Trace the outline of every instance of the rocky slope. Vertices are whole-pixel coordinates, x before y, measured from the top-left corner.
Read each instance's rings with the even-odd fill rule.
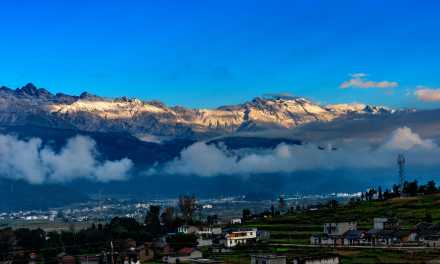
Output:
[[[271,128],[292,128],[305,124],[316,122],[327,122],[337,119],[362,115],[391,115],[396,111],[383,107],[358,104],[320,105],[299,97],[286,97],[256,98],[249,102],[237,105],[220,107],[215,109],[193,109],[181,107],[169,107],[158,101],[143,101],[124,97],[113,99],[104,98],[84,92],[79,96],[73,96],[62,94],[53,94],[44,89],[35,87],[32,83],[23,87],[15,90],[5,87],[0,87],[0,125],[34,125],[46,127],[75,129],[96,132],[126,132],[139,138],[148,140],[160,138],[204,138],[242,131],[254,131]]]

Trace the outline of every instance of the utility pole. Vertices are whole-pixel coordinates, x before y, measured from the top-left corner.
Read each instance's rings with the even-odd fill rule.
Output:
[[[111,239],[110,243],[111,249],[111,264],[114,264],[114,249],[113,242]]]
[[[403,192],[405,176],[404,174],[405,172],[405,165],[406,161],[404,156],[403,154],[399,154],[397,160],[398,167],[399,183],[400,196],[402,196]]]

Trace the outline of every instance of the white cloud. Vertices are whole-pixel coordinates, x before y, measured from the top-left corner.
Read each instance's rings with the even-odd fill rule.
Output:
[[[422,86],[418,86],[416,92],[415,90],[415,94],[418,99],[422,101],[429,102],[436,102],[440,101],[440,88],[431,88]]]
[[[432,140],[428,139],[422,139],[417,133],[413,133],[411,129],[407,127],[402,127],[404,128],[399,128],[394,131],[385,146],[386,148],[398,150],[408,150],[416,148],[429,149],[433,149],[437,147],[437,146]]]
[[[94,174],[96,178],[97,181],[106,182],[113,181],[126,180],[128,176],[128,171],[130,171],[133,166],[133,162],[129,159],[128,158],[124,158],[118,161],[106,161],[99,166],[97,166]]]
[[[100,161],[95,142],[90,138],[82,136],[77,136],[69,139],[64,147],[58,152],[47,146],[43,146],[41,140],[37,138],[27,140],[20,140],[15,137],[7,135],[0,135],[0,177],[5,177],[15,179],[23,179],[31,183],[58,182],[64,182],[71,181],[78,178],[87,178],[93,180],[107,182],[105,181],[120,180],[127,178],[129,170],[132,168],[133,164],[130,159],[124,159],[116,161]]]
[[[351,87],[354,88],[368,89],[369,88],[393,88],[399,86],[398,82],[392,81],[373,81],[369,80],[366,78],[368,75],[364,73],[354,73],[356,74],[351,74],[351,79],[348,80],[344,82],[340,85],[341,88],[346,89]]]
[[[294,145],[280,144],[274,149],[230,151],[221,146],[199,142],[192,145],[182,151],[180,157],[161,166],[157,166],[154,172],[181,175],[193,175],[210,177],[220,175],[246,175],[262,173],[288,173],[305,170],[311,170],[349,168],[358,169],[387,168],[394,167],[396,163],[396,158],[399,153],[406,153],[409,164],[416,165],[440,165],[440,149],[433,141],[424,139],[414,133],[407,126],[396,130],[377,148],[365,142],[353,142],[338,147],[337,151],[329,147],[323,150],[312,144],[300,145]]]
[[[176,159],[168,165],[165,169],[166,172],[172,174],[193,174],[196,169],[197,175],[204,176],[214,176],[222,173],[226,170],[236,171],[237,157],[228,154],[226,150],[212,145],[208,145],[204,142],[197,142],[181,152],[180,158]]]

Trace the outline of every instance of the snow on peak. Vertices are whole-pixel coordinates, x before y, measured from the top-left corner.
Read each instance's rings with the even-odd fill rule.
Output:
[[[361,104],[337,104],[324,106],[313,102],[305,98],[288,95],[277,95],[258,97],[242,104],[221,107],[214,109],[194,109],[182,107],[169,107],[158,101],[144,101],[134,98],[122,97],[113,99],[109,99],[85,92],[78,96],[72,96],[59,93],[53,96],[49,91],[29,84],[21,88],[14,90],[4,87],[0,88],[0,124],[11,125],[24,124],[30,120],[52,126],[74,128],[87,131],[118,132],[126,132],[140,137],[144,136],[173,137],[193,137],[197,135],[221,135],[238,131],[246,131],[265,128],[291,128],[312,122],[327,122],[338,118],[355,114],[360,114],[364,115],[393,113],[393,110],[380,106],[373,106]],[[38,119],[32,118],[38,115]]]

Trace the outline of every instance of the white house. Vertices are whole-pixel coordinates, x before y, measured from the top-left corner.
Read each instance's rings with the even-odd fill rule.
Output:
[[[242,219],[240,218],[232,218],[230,222],[232,223],[230,224],[242,224]]]
[[[340,262],[339,256],[312,256],[310,257],[300,257],[294,258],[293,262],[291,263],[296,264],[339,264]]]
[[[185,225],[183,225],[179,227],[178,228],[177,232],[179,233],[188,234],[196,234],[201,230],[195,226]]]
[[[240,228],[238,229],[234,229],[226,232],[225,237],[225,246],[229,248],[234,247],[238,245],[244,245],[250,243],[248,242],[256,241],[257,235],[257,229],[255,228]]]
[[[213,229],[210,227],[201,227],[196,233],[198,234],[196,235],[203,236],[209,236],[213,234]]]
[[[221,235],[222,233],[222,228],[220,227],[214,227],[210,228],[212,229],[212,234],[215,235]]]
[[[325,223],[324,226],[324,233],[330,236],[341,236],[346,232],[350,230],[357,230],[357,223],[353,222],[341,222],[339,223]]]

